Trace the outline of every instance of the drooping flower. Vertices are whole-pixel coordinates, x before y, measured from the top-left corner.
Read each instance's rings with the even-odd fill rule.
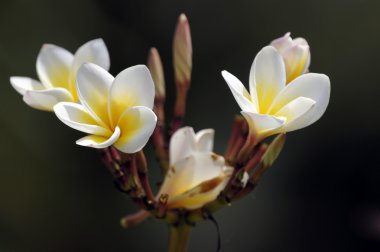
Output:
[[[326,109],[329,101],[330,91],[330,80],[326,75],[313,73],[304,74],[295,79],[286,86],[286,71],[284,62],[281,56],[275,48],[271,46],[266,46],[257,55],[252,65],[249,78],[250,94],[245,88],[243,84],[234,76],[225,70],[221,72],[242,111],[242,115],[245,117],[258,142],[268,136],[282,132],[288,132],[303,128],[315,122],[322,116]]]
[[[86,43],[79,48],[74,55],[65,49],[52,44],[47,44],[43,45],[37,58],[36,69],[40,81],[27,77],[12,76],[10,79],[12,85],[23,97],[24,102],[33,108],[48,111],[52,111],[55,104],[65,101],[70,102],[76,102],[78,98],[76,91],[75,82],[77,71],[82,64],[87,62],[96,64],[107,70],[110,68],[110,61],[108,51],[104,42],[102,39],[95,39]]]
[[[154,98],[154,86],[152,78],[147,67],[143,65],[139,65],[128,68],[118,74],[115,78],[97,64],[85,63],[79,69],[77,75],[77,88],[80,104],[69,102],[61,102],[54,106],[54,112],[61,121],[70,127],[83,132],[91,134],[76,141],[78,145],[86,146],[96,148],[105,148],[112,145],[121,151],[127,153],[133,153],[142,149],[149,139],[156,125],[156,116],[152,110]]]
[[[233,168],[227,165],[223,157],[212,152],[213,144],[214,130],[210,129],[201,130],[196,135],[191,127],[185,127],[176,131],[171,138],[169,151],[170,161],[170,169],[168,172],[158,195],[168,195],[167,208],[179,208],[194,209],[199,208],[215,199],[226,186],[232,174]]]
[[[302,74],[307,72],[310,65],[310,50],[309,46],[307,42],[304,38],[298,38],[292,39],[290,36],[290,31],[284,35],[284,36],[274,40],[269,44],[276,48],[279,53],[280,53],[284,60],[286,69],[287,83],[291,82],[293,80]]]

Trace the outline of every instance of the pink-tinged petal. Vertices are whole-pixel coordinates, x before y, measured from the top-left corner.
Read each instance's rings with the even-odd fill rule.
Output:
[[[286,50],[292,46],[293,44],[292,38],[290,37],[291,33],[289,32],[287,32],[284,36],[276,39],[271,42],[270,45],[277,49],[281,54]]]
[[[26,91],[24,96],[23,97],[24,102],[30,106],[36,109],[48,111],[53,111],[53,106],[60,102],[73,102],[73,98],[72,96],[66,89],[62,88],[50,88],[52,89],[39,90],[33,91],[35,90]]]
[[[196,149],[196,136],[192,127],[184,127],[179,129],[178,129],[172,136],[170,140],[169,152],[169,156],[170,164],[172,165],[179,160],[180,160],[191,155]]]
[[[149,108],[141,106],[138,106],[127,109],[121,117],[119,123],[118,121],[117,127],[121,129],[121,134],[119,140],[113,145],[121,151],[125,153],[134,153],[139,151],[145,146],[153,132],[156,126],[157,118],[153,111]]]
[[[42,90],[46,88],[38,81],[28,77],[23,77],[13,76],[9,78],[12,86],[16,91],[22,95],[25,95],[26,91],[35,90]]]
[[[258,110],[258,106],[256,100],[257,99],[253,99],[239,79],[238,79],[233,75],[226,71],[222,71],[222,75],[227,83],[236,101],[241,109],[246,111],[257,112]],[[252,91],[255,92],[255,90]]]
[[[214,139],[214,135],[215,131],[212,129],[205,129],[198,132],[197,133],[195,137],[196,137],[196,150],[199,152],[212,152],[213,148]]]
[[[271,109],[271,114],[275,114],[283,107],[290,102],[299,97],[304,97],[309,98],[315,102],[315,104],[311,110],[303,117],[303,121],[302,126],[305,127],[315,122],[322,116],[326,109],[329,102],[330,92],[330,81],[327,76],[322,74],[309,73],[300,76],[286,86],[286,87],[278,96],[273,105]]]
[[[101,67],[97,65],[90,63],[84,63],[79,69],[77,75],[77,88],[79,99],[86,109],[97,121],[100,126],[107,128],[109,124],[108,110],[107,109],[108,105],[108,101],[109,91],[111,86],[114,79],[108,72]]]
[[[72,128],[89,134],[107,137],[113,134],[109,129],[99,126],[96,121],[85,109],[82,105],[75,103],[65,102],[61,102],[54,106],[54,111],[56,115],[63,123]]]
[[[284,52],[283,55],[286,67],[287,79],[287,83],[288,83],[307,71],[310,63],[310,55],[309,46],[307,45],[294,45]]]
[[[154,84],[152,78],[148,69],[145,65],[138,65],[127,68],[116,76],[111,88],[110,91],[108,108],[111,119],[111,124],[116,125],[120,118],[123,113],[129,108],[136,106],[144,106],[152,109],[154,100],[155,93],[155,89]]]
[[[70,52],[63,48],[55,45],[49,44],[45,44],[41,49],[37,58],[36,70],[40,80],[46,88],[59,87],[69,89],[70,76],[70,68],[73,61],[74,57]]]
[[[91,148],[101,149],[106,148],[112,145],[117,141],[120,136],[120,129],[116,126],[115,130],[112,135],[108,138],[102,136],[94,135],[90,135],[82,138],[76,141],[76,144],[87,147],[93,147]]]
[[[256,56],[251,68],[250,77],[250,91],[252,95],[254,90],[256,90],[259,106],[259,112],[263,114],[267,113],[268,109],[279,92],[285,87],[286,81],[286,74],[285,65],[283,60],[281,56],[273,46],[267,46],[262,49]]]
[[[82,64],[87,63],[92,63],[97,65],[103,68],[108,71],[110,67],[110,59],[108,51],[103,39],[95,39],[90,41],[86,43],[80,47],[78,49],[74,55],[74,59],[71,68],[70,74],[70,78],[71,90],[76,93],[76,86],[75,88],[76,80],[76,75],[79,68]]]

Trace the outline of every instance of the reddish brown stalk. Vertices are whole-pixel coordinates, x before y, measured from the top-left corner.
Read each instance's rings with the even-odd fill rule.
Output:
[[[169,135],[169,139],[174,133],[174,132],[178,130],[181,126],[183,122],[185,114],[186,108],[186,104],[188,89],[189,84],[186,84],[176,83],[177,89],[177,95],[176,99],[174,112],[172,120],[170,126]]]
[[[149,182],[148,175],[147,162],[143,151],[141,150],[135,154],[136,160],[136,165],[138,173],[139,178],[143,189],[147,198],[151,203],[155,203],[155,201],[156,201]]]
[[[154,112],[156,113],[157,117],[157,124],[152,136],[153,145],[154,147],[156,156],[160,164],[162,170],[165,175],[168,169],[169,169],[168,160],[168,147],[165,130],[165,122],[164,103],[164,99],[162,98],[158,98],[156,97],[155,101]]]
[[[121,222],[121,225],[125,228],[130,228],[134,227],[143,221],[151,215],[150,212],[149,212],[145,210],[141,210],[133,214],[128,215],[122,218],[120,222]]]
[[[245,138],[241,135],[239,135],[235,141],[231,149],[227,155],[226,154],[226,159],[230,164],[235,165],[237,156],[238,153],[241,149],[244,143]]]
[[[267,148],[268,147],[264,144],[260,144],[255,148],[256,150],[253,156],[246,164],[243,168],[245,172],[248,172],[256,166],[261,160]]]
[[[242,133],[242,131],[244,120],[241,116],[236,116],[234,119],[234,121],[231,133],[226,150],[225,155],[226,157],[231,155],[230,154],[230,153],[234,145],[234,144],[238,138]]]
[[[257,144],[259,142],[255,141],[257,140],[254,134],[250,131],[247,137],[243,147],[242,147],[237,156],[237,163],[243,165],[249,158],[254,148]]]

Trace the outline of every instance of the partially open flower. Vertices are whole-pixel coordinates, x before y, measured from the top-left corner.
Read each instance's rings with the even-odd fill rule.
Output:
[[[104,42],[102,39],[95,39],[86,43],[79,48],[74,55],[65,49],[52,44],[45,44],[41,49],[37,58],[37,62],[36,67],[38,76],[40,81],[27,77],[21,77],[13,76],[9,79],[12,85],[23,97],[23,100],[30,106],[37,109],[48,111],[52,111],[55,104],[65,101],[74,102],[78,100],[75,84],[76,75],[79,68],[83,63],[94,63],[107,70],[110,68],[110,61],[108,51]]]
[[[272,41],[270,45],[276,48],[279,53],[280,53],[284,60],[286,69],[287,83],[291,82],[293,80],[302,74],[307,73],[310,63],[310,51],[309,46],[307,42],[304,38],[298,38],[292,39],[290,36],[290,31],[283,36],[279,38]]]
[[[243,85],[235,76],[224,70],[222,74],[233,94],[242,111],[243,116],[247,119],[251,130],[256,137],[256,141],[259,141],[270,135],[285,132],[293,131],[307,126],[315,122],[322,116],[326,109],[329,101],[330,93],[330,80],[326,75],[313,73],[304,74],[295,79],[286,86],[286,73],[284,61],[276,49],[271,46],[266,46],[257,55],[251,68],[249,82],[250,94]]]
[[[191,127],[184,127],[175,132],[170,141],[170,164],[171,168],[168,172],[158,195],[168,195],[167,208],[177,208],[194,209],[199,208],[212,201],[217,197],[227,184],[232,174],[233,168],[227,165],[223,157],[212,152],[214,132],[212,129],[201,130],[196,135]]]
[[[54,106],[54,112],[61,121],[70,127],[83,132],[91,134],[78,140],[76,144],[96,148],[104,148],[113,145],[122,152],[129,153],[133,153],[142,149],[149,139],[156,125],[157,118],[152,110],[154,98],[154,84],[148,69],[143,65],[139,65],[128,68],[118,74],[115,78],[102,68],[94,64],[84,64],[79,68],[77,76],[77,88],[80,104],[69,102],[61,102]]]

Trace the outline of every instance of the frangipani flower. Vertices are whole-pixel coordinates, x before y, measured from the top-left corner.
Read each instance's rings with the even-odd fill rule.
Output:
[[[310,64],[310,51],[309,46],[307,42],[304,38],[298,38],[292,39],[290,36],[290,31],[283,36],[279,38],[272,41],[270,45],[276,48],[279,53],[280,53],[284,60],[286,69],[287,83],[291,82],[295,78],[307,72]]]
[[[227,165],[223,157],[212,152],[213,144],[214,130],[211,129],[201,130],[196,135],[191,127],[185,127],[176,131],[171,138],[169,151],[170,161],[170,169],[168,172],[158,195],[168,195],[168,200],[167,204],[168,208],[179,208],[194,209],[199,208],[217,198],[217,197],[227,184],[232,174],[233,168]]]
[[[223,76],[230,88],[238,104],[242,110],[242,114],[248,122],[251,130],[256,136],[256,140],[259,141],[270,135],[282,132],[288,132],[303,128],[315,122],[322,116],[326,109],[329,101],[330,91],[330,80],[326,75],[313,73],[304,74],[295,79],[286,86],[286,71],[284,62],[281,56],[276,49],[271,46],[266,46],[257,55],[251,68],[249,80],[250,94],[245,88],[243,84],[234,76],[226,71],[222,71]]]
[[[85,63],[79,69],[77,75],[77,88],[80,104],[68,102],[61,102],[54,106],[54,112],[61,121],[70,127],[83,132],[91,134],[76,141],[78,145],[86,146],[96,148],[104,148],[113,145],[122,152],[129,153],[133,153],[142,149],[149,139],[156,125],[156,116],[152,110],[154,98],[154,84],[148,69],[143,65],[139,65],[128,68],[118,74],[115,78],[97,64]]]
[[[36,68],[40,81],[27,77],[18,77],[14,76],[10,78],[11,85],[22,95],[25,103],[34,108],[48,111],[52,111],[55,104],[65,101],[70,102],[76,102],[78,98],[75,85],[76,75],[79,68],[82,64],[87,62],[96,64],[108,70],[110,66],[110,61],[108,51],[102,39],[95,39],[86,43],[79,48],[74,55],[65,49],[52,44],[45,44],[41,49],[37,58]]]

